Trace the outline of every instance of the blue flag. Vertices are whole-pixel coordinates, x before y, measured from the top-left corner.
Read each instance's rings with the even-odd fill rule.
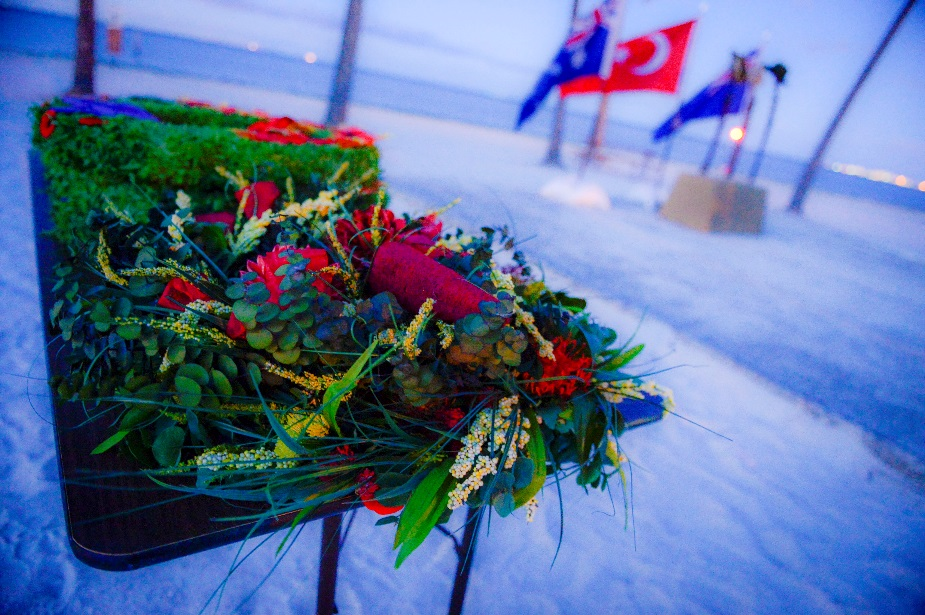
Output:
[[[656,142],[672,134],[685,123],[690,120],[739,113],[747,100],[752,84],[748,77],[748,73],[757,59],[757,52],[753,52],[747,56],[739,58],[741,64],[736,71],[728,71],[715,80],[679,108],[677,112],[654,131],[652,139]]]
[[[608,27],[609,3],[605,3],[602,7],[595,10],[592,17],[567,39],[547,69],[541,76],[530,95],[523,103],[516,125],[517,130],[533,114],[554,87],[580,77],[599,73],[607,44],[609,31]]]

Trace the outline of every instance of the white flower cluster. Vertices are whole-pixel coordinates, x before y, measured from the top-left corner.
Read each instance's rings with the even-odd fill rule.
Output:
[[[221,447],[207,450],[190,461],[189,464],[215,471],[226,470],[265,470],[273,467],[286,468],[293,467],[295,463],[287,461],[281,461],[278,455],[273,451],[265,449],[253,449],[240,452],[231,452]]]
[[[517,395],[500,400],[497,409],[486,409],[481,411],[473,422],[468,433],[462,440],[463,446],[450,470],[450,474],[461,482],[450,492],[448,507],[453,510],[462,506],[468,499],[472,492],[480,488],[484,483],[484,478],[489,474],[497,474],[500,461],[504,458],[504,469],[508,470],[512,467],[518,456],[518,451],[526,447],[530,437],[526,430],[530,427],[529,420],[516,409],[519,399]],[[513,434],[508,442],[508,436],[513,427]],[[487,450],[483,454],[483,448],[488,444]]]
[[[195,325],[198,323],[200,314],[211,314],[219,316],[226,317],[230,315],[232,310],[231,307],[217,301],[195,300],[185,305],[186,309],[178,318],[178,320],[190,325]]]
[[[535,515],[539,507],[539,503],[535,496],[524,505],[526,512],[526,521],[529,523],[533,522],[535,518]]]
[[[175,251],[181,249],[185,244],[183,233],[183,228],[186,222],[190,221],[192,218],[190,211],[191,207],[191,199],[184,191],[180,190],[177,194],[176,200],[177,210],[171,217],[171,222],[168,228],[168,234],[172,240],[170,248]]]

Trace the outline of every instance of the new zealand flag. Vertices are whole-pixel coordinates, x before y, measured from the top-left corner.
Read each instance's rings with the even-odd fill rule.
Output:
[[[531,94],[523,103],[516,126],[518,129],[528,118],[532,116],[548,94],[554,87],[582,76],[598,74],[600,70],[608,40],[609,25],[607,20],[608,10],[603,7],[596,10],[591,18],[569,37],[547,69],[541,76]]]

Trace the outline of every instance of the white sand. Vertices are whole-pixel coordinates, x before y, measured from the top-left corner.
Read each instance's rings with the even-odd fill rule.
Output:
[[[725,436],[721,437],[676,416],[627,434],[620,440],[632,461],[633,524],[624,531],[621,494],[614,493],[615,513],[606,494],[583,495],[575,485],[565,485],[565,535],[557,562],[551,567],[560,528],[555,488],[546,490],[536,524],[527,525],[521,517],[492,521],[489,535],[482,537],[467,600],[467,613],[915,613],[925,608],[925,487],[875,456],[859,428],[829,417],[651,317],[645,318],[637,337],[648,344],[641,363],[646,370],[678,366],[657,378],[675,390],[679,414]],[[14,613],[197,612],[225,576],[237,547],[229,546],[134,572],[112,573],[93,570],[76,561],[68,550],[60,505],[49,405],[40,370],[42,344],[27,194],[25,104],[65,89],[71,68],[66,62],[0,56],[0,157],[0,274],[3,420],[0,435],[0,611]],[[534,138],[372,109],[354,109],[351,120],[388,138],[381,143],[386,179],[406,187],[396,194],[397,208],[439,208],[407,187],[418,181],[451,183],[532,194],[558,174],[537,164],[546,144]],[[373,527],[375,514],[360,513],[343,554],[337,600],[341,613],[436,613],[445,609],[455,561],[447,539],[434,535],[398,572],[392,568],[391,529]],[[218,612],[297,614],[314,609],[320,525],[312,524],[251,601],[242,602],[274,563],[274,539],[233,576]],[[189,96],[312,119],[322,116],[323,103],[246,88],[103,68],[99,88],[112,94],[149,93],[166,97]],[[870,212],[880,245],[922,257],[922,234],[909,231],[923,219],[894,208],[815,196],[806,213],[823,222],[836,207]],[[592,296],[590,307],[600,320],[628,336],[642,318],[634,309]],[[613,194],[657,192],[651,175],[637,181],[608,174],[606,165],[588,174]],[[585,281],[550,275],[551,284],[589,295]],[[581,210],[566,210],[563,215],[582,216]]]

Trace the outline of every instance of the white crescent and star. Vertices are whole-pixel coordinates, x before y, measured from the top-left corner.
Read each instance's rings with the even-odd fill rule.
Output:
[[[663,67],[670,55],[671,49],[671,44],[667,36],[661,32],[657,32],[646,37],[654,44],[655,49],[652,55],[647,62],[632,69],[633,74],[640,76],[646,76],[655,73]]]
[[[632,73],[638,76],[645,76],[653,74],[662,68],[670,56],[671,52],[671,43],[667,36],[662,32],[656,32],[646,37],[651,41],[654,46],[654,50],[650,58],[644,63],[629,69]],[[629,59],[630,53],[628,48],[622,45],[617,47],[614,56],[614,63],[623,64]]]

